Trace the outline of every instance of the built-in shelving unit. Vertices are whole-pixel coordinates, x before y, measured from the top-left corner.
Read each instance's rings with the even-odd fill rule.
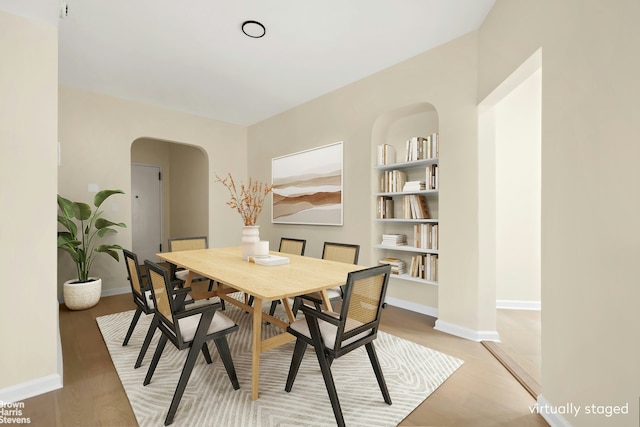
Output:
[[[439,242],[438,198],[439,178],[438,170],[439,134],[435,132],[425,137],[413,137],[407,141],[399,141],[396,145],[386,144],[379,145],[373,173],[378,177],[378,191],[374,192],[376,203],[375,221],[378,241],[373,246],[380,262],[390,263],[394,272],[393,278],[425,284],[437,285],[438,270]],[[400,156],[403,161],[397,163],[395,157]]]

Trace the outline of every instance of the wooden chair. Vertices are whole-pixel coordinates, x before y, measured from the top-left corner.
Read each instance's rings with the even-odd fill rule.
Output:
[[[323,248],[322,259],[354,264],[358,262],[360,246],[356,244],[351,244],[331,242],[325,242]],[[295,298],[292,310],[295,316],[303,300],[311,301],[318,309],[322,303],[322,296],[320,291],[308,294]],[[342,299],[343,291],[341,286],[326,290],[329,301],[336,301]]]
[[[180,311],[180,297],[173,298],[169,297],[173,292],[173,287],[168,270],[146,259],[145,263],[151,283],[151,289],[156,309],[154,317],[158,320],[158,328],[162,333],[143,384],[146,386],[150,383],[167,341],[171,342],[178,350],[188,349],[188,354],[171,403],[164,424],[169,426],[172,422],[196,361],[199,352],[202,352],[208,364],[213,363],[206,342],[213,340],[234,389],[240,388],[227,340],[227,335],[238,330],[238,326],[233,321],[217,310],[221,307],[221,303],[215,303],[185,311]],[[179,291],[189,290],[186,288]]]
[[[123,248],[123,253],[130,283],[134,302],[136,305],[136,310],[122,346],[127,345],[138,321],[142,313],[151,314],[155,314],[155,305],[152,296],[151,285],[147,274],[142,274],[139,262],[136,254]],[[136,362],[134,368],[140,367],[142,363],[157,327],[157,320],[154,316],[146,335]],[[185,309],[187,304],[195,303],[188,293],[188,289],[177,291],[174,282],[173,297],[176,298],[176,293],[180,294],[176,303],[177,309],[181,311]]]
[[[287,392],[291,391],[307,346],[313,346],[317,357],[338,426],[344,426],[345,424],[330,366],[334,360],[364,345],[375,374],[385,402],[391,406],[391,400],[373,343],[376,338],[391,269],[390,265],[380,265],[348,274],[340,313],[319,310],[312,306],[304,305],[300,306],[305,318],[296,320],[286,330],[297,338],[285,388]]]
[[[306,243],[306,239],[298,239],[282,237],[280,241],[278,252],[299,255],[303,256],[305,251]],[[276,300],[271,303],[269,314],[273,317],[278,304],[282,301]],[[250,295],[248,305],[253,305],[253,296]]]
[[[197,236],[195,237],[185,237],[169,239],[168,242],[169,251],[172,252],[189,250],[206,249],[208,248],[208,241],[206,236]],[[185,283],[190,270],[182,269],[178,269],[175,265],[170,264],[171,269],[170,274],[171,279],[176,279]],[[208,281],[208,291],[212,291],[214,284],[214,282],[208,278],[196,274],[192,281],[193,282]],[[225,308],[224,300],[220,299],[223,311]]]
[[[123,249],[123,254],[133,297],[133,300],[136,305],[136,310],[122,345],[126,346],[130,339],[137,323],[142,313],[146,315],[155,313],[154,304],[152,297],[151,287],[148,281],[148,276],[141,274],[139,261],[136,254],[126,249]],[[152,324],[147,333],[138,357],[135,368],[139,367],[145,355],[155,331],[156,326]]]

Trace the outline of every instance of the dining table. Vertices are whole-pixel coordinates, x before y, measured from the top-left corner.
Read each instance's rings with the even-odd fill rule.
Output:
[[[314,292],[322,292],[324,306],[331,309],[331,304],[325,293],[327,289],[343,285],[346,281],[348,273],[366,268],[359,265],[339,262],[312,257],[281,253],[270,250],[270,255],[287,257],[290,261],[285,264],[268,266],[243,259],[241,246],[158,253],[157,257],[178,267],[189,270],[184,286],[190,288],[192,279],[197,275],[204,276],[214,281],[217,285],[210,294],[239,307],[252,315],[252,379],[251,396],[253,401],[259,398],[259,373],[261,353],[293,341],[294,337],[286,332],[287,326],[295,320],[289,300],[298,296]],[[277,300],[281,300],[287,316],[286,321],[262,312],[263,303]],[[263,319],[280,328],[283,332],[262,340],[262,327]],[[244,299],[234,298],[231,293],[244,292]],[[247,304],[248,296],[253,296],[253,306]]]

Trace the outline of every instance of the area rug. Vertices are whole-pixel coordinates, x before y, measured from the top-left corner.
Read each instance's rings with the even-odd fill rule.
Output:
[[[251,315],[227,303],[225,314],[240,326],[239,330],[229,336],[229,343],[241,388],[237,391],[233,389],[213,343],[209,344],[213,361],[210,366],[199,356],[174,419],[173,426],[271,426],[276,427],[311,426],[335,426],[335,419],[315,354],[310,347],[306,353],[291,393],[284,392],[284,388],[294,346],[292,342],[262,354],[260,366],[260,396],[256,401],[251,400]],[[396,426],[463,364],[461,360],[380,331],[375,343],[380,362],[393,403],[387,406],[383,399],[365,349],[361,348],[334,361],[332,368],[338,394],[347,426]],[[146,386],[142,385],[160,333],[156,332],[142,366],[137,369],[133,367],[152,317],[142,315],[128,345],[123,348],[122,343],[134,312],[134,310],[100,317],[96,320],[140,427],[162,426],[187,354],[186,350],[178,352],[170,342],[166,346],[151,383]],[[265,338],[281,331],[273,326],[263,325],[263,334]],[[284,316],[279,304],[278,318]]]

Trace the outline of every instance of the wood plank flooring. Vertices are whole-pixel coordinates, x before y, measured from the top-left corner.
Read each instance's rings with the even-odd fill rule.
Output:
[[[542,417],[531,413],[530,408],[536,402],[504,367],[480,344],[433,330],[435,319],[430,317],[388,305],[383,314],[381,330],[446,353],[464,360],[463,366],[402,422],[399,426],[547,426]],[[24,416],[31,418],[31,425],[68,427],[77,426],[137,426],[135,418],[96,323],[96,317],[135,308],[129,294],[103,297],[97,306],[83,311],[69,311],[65,306],[60,307],[60,325],[64,364],[64,388],[25,400]]]

